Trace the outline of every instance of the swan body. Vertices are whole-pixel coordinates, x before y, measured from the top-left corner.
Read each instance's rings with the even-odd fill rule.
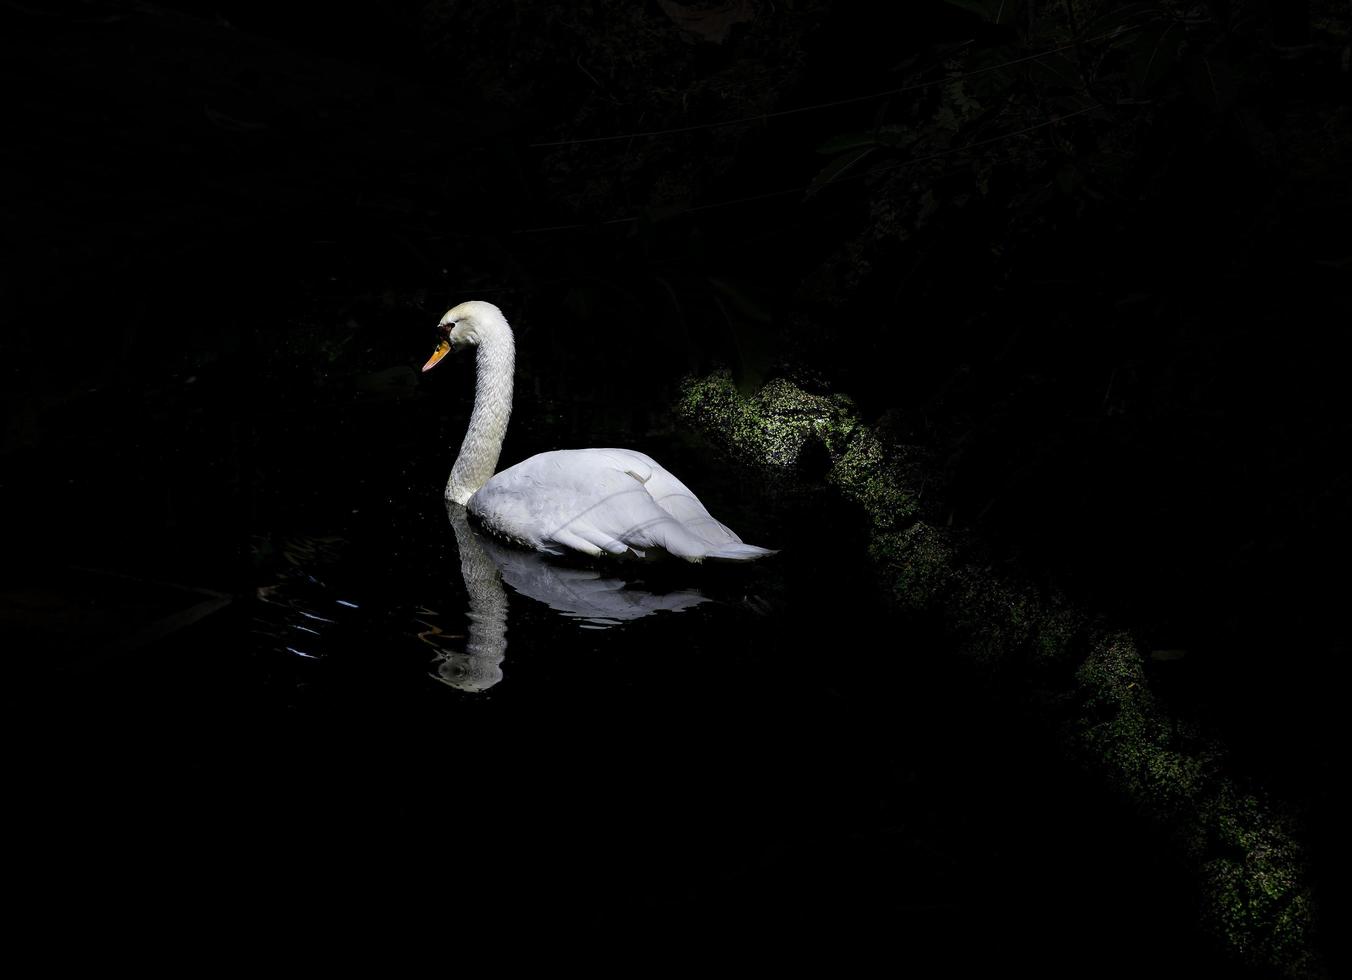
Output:
[[[772,553],[769,549],[744,544],[736,534],[713,517],[688,487],[646,454],[626,449],[579,449],[541,453],[494,474],[511,411],[515,340],[501,311],[492,304],[472,300],[448,311],[438,326],[444,337],[423,369],[429,370],[451,351],[463,346],[477,347],[475,403],[467,430],[446,488],[446,499],[461,504],[491,532],[533,550],[556,554],[629,555],[640,557],[663,552],[695,563],[706,558],[746,561]]]
[[[706,557],[742,560],[758,557],[767,550],[743,544],[736,534],[712,517],[697,498],[680,480],[643,453],[622,449],[582,449],[540,453],[497,474],[469,498],[468,508],[490,531],[537,550],[559,554],[572,550],[595,556],[604,554],[645,556],[653,548],[694,562]]]

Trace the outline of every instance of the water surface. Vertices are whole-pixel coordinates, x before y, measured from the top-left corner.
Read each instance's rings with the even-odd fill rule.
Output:
[[[595,393],[577,402],[531,378],[529,361],[503,463],[542,449],[617,442],[653,454],[749,542],[782,549],[774,558],[746,565],[592,564],[540,559],[482,538],[440,495],[468,405],[468,371],[422,387],[375,384],[328,399],[278,398],[261,410],[248,510],[248,579],[231,609],[136,655],[48,679],[10,713],[17,744],[24,746],[31,894],[78,909],[104,907],[130,877],[159,896],[158,915],[219,914],[243,887],[253,916],[277,925],[506,919],[524,932],[553,925],[683,936],[715,929],[791,943],[807,936],[880,946],[908,964],[937,961],[959,968],[1025,967],[1053,973],[1153,969],[1204,955],[1189,933],[1192,899],[1157,842],[1061,763],[1018,705],[965,665],[927,625],[891,614],[877,590],[853,515],[826,497],[781,501],[656,414],[598,411]]]

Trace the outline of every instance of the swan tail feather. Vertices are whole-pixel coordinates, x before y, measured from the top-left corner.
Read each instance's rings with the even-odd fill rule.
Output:
[[[601,555],[606,550],[600,544],[590,541],[569,529],[563,528],[553,532],[551,537],[556,542],[567,547],[595,557]]]
[[[692,562],[699,562],[707,558],[735,561],[749,561],[773,553],[770,549],[744,544],[739,540],[711,542],[677,520],[670,519],[656,521],[634,534],[624,535],[632,544],[657,545],[673,556]]]
[[[643,552],[630,544],[599,528],[580,522],[574,523],[551,534],[554,541],[593,556],[599,556],[604,553],[615,555],[624,555],[634,552],[641,558]]]
[[[704,557],[714,559],[733,561],[749,561],[774,554],[778,551],[757,546],[737,543],[727,545],[708,551]]]

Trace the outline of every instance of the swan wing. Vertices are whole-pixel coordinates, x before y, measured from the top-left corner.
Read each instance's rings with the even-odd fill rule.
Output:
[[[706,557],[746,560],[769,553],[766,549],[742,544],[736,534],[714,519],[684,484],[645,454],[621,449],[590,449],[549,452],[534,456],[494,476],[470,498],[469,509],[490,529],[520,543],[547,552],[579,551],[588,554],[633,554],[641,556],[654,547],[694,562]]]
[[[672,473],[646,455],[632,450],[611,449],[599,451],[613,454],[632,463],[633,469],[645,471],[642,482],[655,503],[679,522],[690,532],[716,548],[733,544],[740,544],[742,540],[737,534],[714,518],[690,489]]]

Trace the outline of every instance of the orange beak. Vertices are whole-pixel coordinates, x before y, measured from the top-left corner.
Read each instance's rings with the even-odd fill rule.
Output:
[[[452,349],[448,340],[443,339],[438,345],[432,355],[422,368],[422,372],[427,372],[445,357]]]

